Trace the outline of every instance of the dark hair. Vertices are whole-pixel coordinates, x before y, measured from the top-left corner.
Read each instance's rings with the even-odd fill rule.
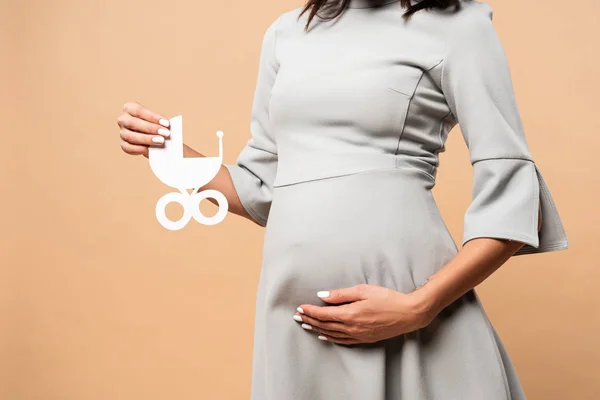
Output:
[[[322,19],[327,20],[333,19],[340,15],[348,6],[350,0],[308,0],[299,16],[301,16],[310,9],[310,13],[305,28],[306,31],[315,15]],[[445,9],[454,6],[457,11],[460,7],[460,0],[419,0],[415,4],[411,4],[411,0],[399,0],[402,7],[406,7],[406,12],[402,15],[407,20],[410,16],[420,10],[437,8],[438,9]],[[387,2],[385,0],[372,0],[374,6],[381,5]],[[322,10],[330,13],[322,16],[317,13]]]

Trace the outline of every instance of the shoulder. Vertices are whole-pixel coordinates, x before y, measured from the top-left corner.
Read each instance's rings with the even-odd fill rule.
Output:
[[[457,11],[452,13],[448,21],[448,26],[449,30],[447,33],[449,39],[460,40],[481,38],[486,36],[494,30],[493,21],[493,10],[490,4],[486,2],[471,0],[460,0],[461,8]]]
[[[418,11],[407,20],[407,27],[424,38],[427,43],[431,43],[431,51],[445,53],[453,48],[485,43],[496,34],[492,23],[493,11],[489,3],[483,1],[469,0],[460,0],[458,8],[451,6],[445,9],[427,9]]]
[[[310,10],[307,10],[303,15],[302,12],[305,7],[297,7],[280,13],[277,19],[278,23],[278,30],[283,32],[284,31],[297,30],[297,28],[303,26],[302,23],[305,23],[308,16]]]
[[[504,55],[503,48],[492,21],[493,15],[492,7],[487,2],[471,0],[461,0],[459,9],[455,11],[453,7],[445,10],[433,10],[423,15],[424,24],[423,29],[429,35],[434,38],[432,50],[441,61],[429,71],[441,87],[443,80],[442,75],[454,74],[457,70],[467,79],[473,78],[480,72],[486,69],[485,73],[498,70],[498,68],[504,65]],[[472,77],[464,72],[471,71]]]
[[[298,20],[302,11],[303,7],[297,7],[292,9],[284,11],[276,15],[276,17],[272,18],[268,24],[265,30],[265,35],[272,35],[277,36],[283,31],[288,30],[298,25]]]
[[[464,22],[470,22],[472,21],[476,23],[479,21],[490,21],[493,16],[493,10],[491,6],[488,2],[483,1],[469,0],[460,0],[460,8],[458,12],[456,12],[456,16]]]
[[[446,55],[451,52],[456,52],[466,54],[477,52],[485,52],[487,47],[494,48],[498,46],[499,39],[493,23],[493,10],[489,3],[481,1],[469,0],[461,0],[459,9],[455,11],[453,7],[445,10],[436,10],[429,13],[428,28],[431,32],[435,32],[435,35],[443,45]]]
[[[280,28],[291,24],[295,24],[299,17],[304,7],[296,7],[279,13],[272,23],[277,24]]]
[[[423,21],[431,30],[438,31],[448,37],[452,37],[455,34],[473,34],[481,30],[489,29],[492,24],[493,10],[490,4],[482,1],[468,0],[460,0],[458,9],[452,6],[445,9],[431,9],[418,11],[414,16],[415,19]]]

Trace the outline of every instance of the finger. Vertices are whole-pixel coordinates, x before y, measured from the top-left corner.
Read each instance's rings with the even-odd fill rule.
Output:
[[[127,128],[127,129],[141,133],[155,135],[160,135],[166,137],[170,136],[170,131],[168,129],[156,124],[125,113],[118,118],[118,123],[121,128]]]
[[[316,327],[307,328],[303,326],[303,328],[309,331],[313,332],[318,335],[323,335],[340,339],[351,339],[354,338],[350,335],[346,333],[342,332],[329,330],[321,328],[314,328]]]
[[[348,303],[350,304],[326,306],[319,306],[308,304],[303,304],[300,308],[303,310],[302,314],[324,322],[328,321],[346,323],[351,321],[355,316],[356,312],[356,303]]]
[[[123,111],[133,116],[151,123],[160,125],[165,127],[169,127],[169,120],[162,115],[150,110],[137,102],[128,102],[123,107]]]
[[[319,328],[315,330],[316,334],[327,336],[325,337],[330,337],[340,339],[356,339],[349,335],[349,334],[337,331]]]
[[[131,144],[137,145],[150,146],[163,146],[165,139],[162,135],[153,135],[141,133],[125,128],[121,128],[121,139]]]
[[[142,155],[147,156],[148,154],[148,147],[146,146],[135,145],[127,142],[123,140],[121,140],[121,147],[124,152],[131,155]]]
[[[362,284],[351,287],[336,289],[328,291],[321,291],[316,294],[324,301],[328,303],[337,304],[351,302],[360,300],[364,300],[366,296],[367,285]]]
[[[325,322],[309,317],[311,316],[296,314],[298,317],[293,318],[298,321],[308,325],[314,329],[331,331],[331,332],[335,331],[339,333],[349,336],[348,326],[339,322]]]
[[[331,336],[329,336],[325,334],[322,334],[318,336],[319,339],[325,341],[329,341],[338,344],[350,345],[353,344],[358,344],[362,343],[360,340],[352,338],[339,338]]]

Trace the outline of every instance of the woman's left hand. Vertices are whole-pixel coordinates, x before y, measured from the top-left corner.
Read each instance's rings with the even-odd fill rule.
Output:
[[[302,323],[303,328],[319,334],[319,339],[342,344],[372,343],[416,330],[427,326],[437,314],[420,299],[414,292],[406,294],[384,287],[366,284],[362,284],[352,287],[320,292],[316,294],[324,301],[333,305],[320,306],[309,304],[301,304],[293,318],[297,321]]]

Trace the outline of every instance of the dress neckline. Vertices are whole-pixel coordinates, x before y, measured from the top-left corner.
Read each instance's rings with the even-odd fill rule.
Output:
[[[397,3],[401,0],[378,0],[380,1],[374,0],[350,0],[347,7],[350,8],[370,8],[379,7],[390,4],[395,3]]]

